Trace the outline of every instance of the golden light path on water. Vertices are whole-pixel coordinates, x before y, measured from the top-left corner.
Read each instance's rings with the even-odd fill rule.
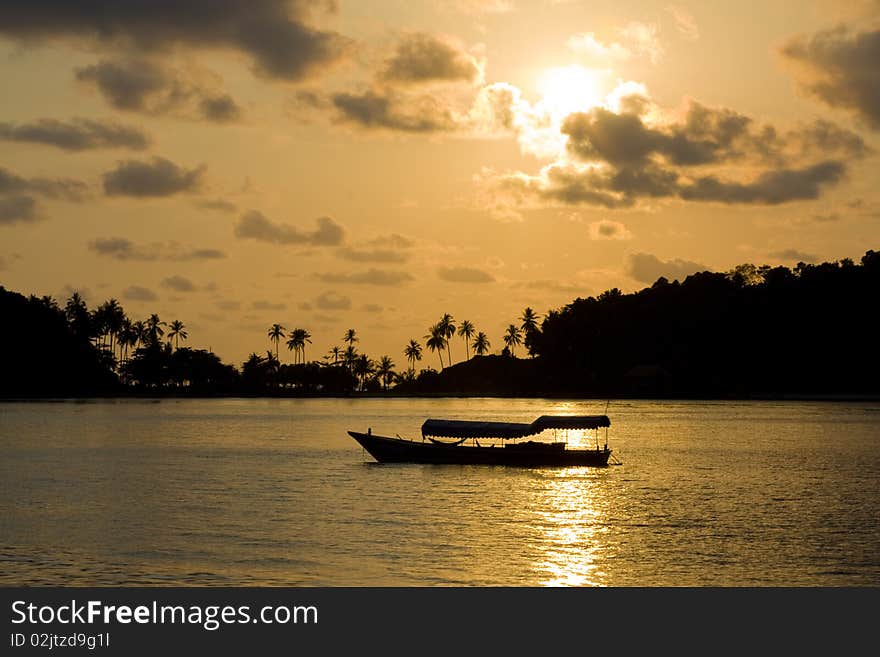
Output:
[[[540,575],[539,584],[543,586],[602,586],[607,584],[607,575],[602,564],[607,555],[606,535],[608,531],[605,514],[606,510],[597,498],[600,488],[589,468],[547,470],[545,488],[536,496],[533,507],[538,518],[542,539],[538,547],[541,552],[540,559],[535,565],[535,569]]]

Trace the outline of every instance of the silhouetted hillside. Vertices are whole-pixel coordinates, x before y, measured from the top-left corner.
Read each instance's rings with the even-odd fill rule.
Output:
[[[74,324],[68,322],[64,312],[49,298],[23,297],[0,286],[0,369],[0,395],[17,397],[89,395],[113,392],[117,387],[117,380],[108,363],[104,362],[102,353],[90,342],[88,335],[77,333]]]

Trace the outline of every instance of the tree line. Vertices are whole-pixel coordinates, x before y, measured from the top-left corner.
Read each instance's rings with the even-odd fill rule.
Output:
[[[793,393],[878,393],[879,356],[873,311],[880,281],[880,254],[868,250],[858,264],[848,259],[818,264],[799,263],[796,267],[741,265],[726,273],[699,272],[680,282],[660,278],[651,286],[628,295],[614,288],[595,297],[579,298],[542,316],[529,307],[502,333],[500,354],[491,354],[491,339],[472,322],[444,313],[421,338],[413,337],[400,350],[406,365],[399,369],[390,354],[373,359],[359,349],[360,337],[351,327],[328,352],[310,361],[305,353],[313,338],[308,329],[272,324],[266,331],[270,349],[253,353],[238,367],[224,363],[212,351],[181,346],[190,336],[182,320],[164,321],[155,313],[137,321],[127,316],[117,299],[110,299],[91,310],[76,291],[61,306],[51,297],[24,296],[0,287],[0,357],[0,395],[7,397],[100,395],[132,392],[210,394],[347,394],[367,392],[601,396],[714,396]],[[436,354],[439,369],[420,365],[428,353]],[[282,363],[281,345],[292,355],[292,362]],[[518,348],[529,358],[517,357]]]

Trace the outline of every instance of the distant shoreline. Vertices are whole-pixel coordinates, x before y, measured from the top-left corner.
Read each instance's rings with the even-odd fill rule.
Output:
[[[144,400],[205,399],[440,399],[444,398],[465,399],[505,399],[530,399],[602,401],[648,401],[681,402],[687,401],[722,402],[752,401],[857,402],[880,402],[880,394],[833,393],[823,394],[765,394],[718,396],[647,396],[623,395],[613,396],[577,395],[556,393],[520,395],[503,393],[460,394],[443,392],[432,393],[378,392],[362,392],[347,394],[291,393],[268,394],[220,393],[205,394],[171,393],[164,391],[157,394],[133,393],[90,395],[27,397],[0,396],[0,403],[40,403],[140,399]]]

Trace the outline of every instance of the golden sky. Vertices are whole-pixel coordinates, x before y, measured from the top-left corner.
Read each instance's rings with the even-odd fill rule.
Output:
[[[726,271],[744,262],[788,265],[858,257],[880,245],[880,192],[877,154],[880,125],[880,3],[875,0],[724,2],[509,0],[362,1],[204,0],[6,0],[0,4],[0,284],[12,290],[64,299],[76,288],[92,306],[114,296],[134,320],[154,313],[186,323],[190,346],[209,348],[233,364],[271,347],[265,333],[272,322],[311,331],[308,359],[319,358],[355,327],[361,349],[374,358],[387,354],[404,368],[403,347],[447,312],[487,333],[497,353],[504,328],[529,305],[540,313],[613,287],[628,291],[702,270]],[[454,361],[465,352],[458,339],[452,343]]]

